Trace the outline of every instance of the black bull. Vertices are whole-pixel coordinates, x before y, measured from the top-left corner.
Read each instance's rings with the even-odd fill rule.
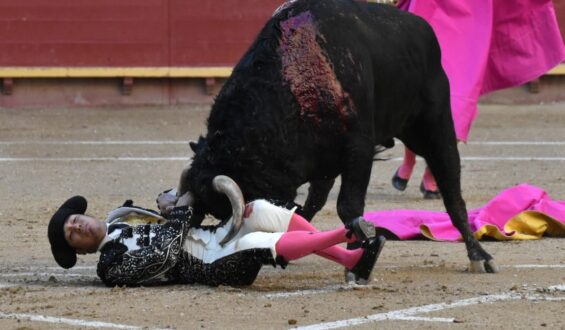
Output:
[[[240,186],[246,200],[264,198],[293,202],[298,187],[307,182],[311,183],[310,194],[304,210],[310,217],[323,206],[335,178],[341,174],[341,185],[337,203],[337,212],[344,224],[362,215],[376,146],[392,146],[394,136],[425,159],[437,181],[446,208],[454,224],[463,236],[471,263],[470,271],[495,272],[497,267],[490,256],[473,236],[468,225],[466,207],[460,191],[460,162],[450,109],[449,84],[440,62],[440,48],[432,30],[426,22],[419,18],[389,6],[341,0],[308,1],[299,0],[278,11],[268,22],[240,61],[216,98],[208,120],[207,135],[194,145],[195,153],[191,166],[182,176],[179,193],[189,190],[193,194],[195,210],[226,219],[232,211],[228,200],[212,188],[212,179],[218,175],[230,176]]]

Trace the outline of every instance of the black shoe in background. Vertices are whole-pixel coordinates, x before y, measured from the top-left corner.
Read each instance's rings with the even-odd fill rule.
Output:
[[[401,178],[398,174],[398,168],[397,170],[392,178],[392,186],[396,189],[400,191],[404,191],[405,190],[407,186],[408,180],[406,179]]]

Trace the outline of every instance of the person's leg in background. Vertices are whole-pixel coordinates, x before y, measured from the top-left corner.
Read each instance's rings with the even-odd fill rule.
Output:
[[[404,191],[412,174],[416,161],[416,154],[408,148],[405,147],[405,152],[403,162],[395,173],[392,179],[392,185],[396,190]],[[436,199],[441,198],[435,179],[428,167],[426,167],[420,186],[420,191],[422,192],[425,199]]]

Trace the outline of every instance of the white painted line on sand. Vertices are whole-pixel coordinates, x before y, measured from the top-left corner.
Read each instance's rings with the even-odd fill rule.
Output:
[[[296,291],[286,292],[282,292],[267,294],[264,296],[267,298],[284,298],[300,296],[312,295],[326,293],[335,292],[339,289],[336,287],[327,287],[329,288],[319,289],[302,290]]]
[[[182,145],[188,145],[188,140],[143,140],[139,141],[135,140],[105,140],[101,141],[91,140],[87,140],[83,141],[0,141],[0,145],[161,145],[165,144]]]
[[[98,268],[95,266],[75,266],[71,268],[74,270],[92,270]],[[61,267],[47,267],[48,269],[52,269],[61,270]]]
[[[79,145],[160,145],[164,144],[181,145],[188,145],[188,140],[73,140],[59,140],[49,141],[31,140],[27,141],[23,140],[24,141],[0,141],[0,145]],[[554,146],[560,146],[565,145],[565,141],[471,141],[466,144],[469,145],[478,145],[513,146],[537,146],[541,145]],[[403,144],[400,140],[395,139],[395,144]]]
[[[525,265],[515,265],[503,266],[501,267],[510,268],[565,268],[565,265],[561,264],[547,265],[527,264],[523,264]]]
[[[479,156],[470,156],[466,157],[461,157],[461,161],[565,161],[565,157],[536,157],[534,156],[516,157],[511,156],[507,157],[499,157]]]
[[[394,317],[394,320],[411,321],[415,321],[434,322],[438,322],[453,323],[455,320],[455,318],[448,318],[430,317],[426,317],[406,316],[407,317],[397,316],[399,317]]]
[[[551,297],[547,296],[531,295],[525,295],[524,298],[531,301],[565,301],[565,297]]]
[[[504,146],[536,146],[540,145],[557,146],[565,145],[565,141],[471,141],[464,144],[471,145],[494,145],[499,146],[497,145]],[[395,144],[403,145],[403,142],[395,138]]]
[[[78,277],[97,278],[97,276],[89,274],[69,273],[55,273],[35,272],[17,272],[13,273],[0,273],[0,277],[15,277],[36,276],[40,276],[44,277],[48,276],[61,277]]]
[[[565,141],[474,141],[466,143],[469,145],[485,145],[508,146],[538,146],[542,145],[555,146],[560,146],[565,145]]]
[[[297,329],[308,329],[312,330],[331,329],[347,327],[378,321],[393,320],[401,318],[405,319],[408,317],[423,313],[427,313],[467,306],[479,304],[493,303],[498,301],[513,300],[517,300],[522,298],[522,294],[512,293],[507,293],[505,294],[490,295],[460,300],[450,303],[442,303],[426,305],[388,312],[370,315],[363,317],[349,319],[331,322],[320,323],[302,327],[297,327]]]
[[[557,285],[548,287],[548,289],[550,292],[553,291],[565,291],[565,284],[560,284],[562,285]]]
[[[22,270],[26,271],[47,270],[51,270],[66,271],[62,268],[57,266],[47,266],[49,267],[41,266],[25,266],[17,267],[17,266],[10,269],[11,270],[18,270],[16,271]],[[71,270],[95,270],[97,266],[75,266],[71,268],[73,269]]]
[[[20,158],[14,157],[3,157],[5,158],[0,158],[0,162],[9,162],[48,161],[89,161],[187,161],[191,158],[187,157],[56,157],[52,158],[36,157],[24,157]]]
[[[295,329],[309,329],[314,330],[342,328],[373,322],[388,320],[402,320],[415,321],[438,322],[454,322],[455,318],[447,318],[425,317],[417,316],[417,314],[421,314],[462,307],[480,304],[490,304],[501,301],[518,300],[522,299],[540,301],[565,301],[565,297],[554,297],[546,295],[536,294],[525,294],[512,292],[510,293],[505,293],[489,295],[471,298],[448,303],[431,304],[383,313],[375,314],[362,317],[330,322],[320,323],[302,327],[298,327]],[[565,283],[548,287],[549,290],[565,290]]]
[[[60,272],[39,272],[36,270],[42,270],[46,269],[64,271],[59,267],[37,267],[32,266],[28,267],[16,267],[11,270],[19,270],[14,272],[0,272],[0,277],[40,276],[75,277],[88,277],[97,278],[97,276],[93,274],[70,273]],[[288,292],[289,291],[268,294],[264,297],[271,298],[282,298],[296,296],[303,296],[313,294],[317,294],[334,292],[340,290],[350,290],[356,288],[361,288],[374,287],[374,285],[364,285],[338,284],[319,289],[311,289]],[[565,264],[520,264],[516,265],[500,265],[501,268],[515,268],[520,269],[524,268],[541,269],[561,269],[565,268]],[[440,265],[411,265],[406,267],[413,269],[416,268],[427,268],[440,267]],[[402,266],[394,265],[382,265],[378,268],[382,270],[393,269],[402,269]],[[71,270],[95,270],[97,266],[76,266]],[[559,288],[558,286],[557,290],[565,290],[565,288]]]
[[[301,296],[305,296],[338,292],[339,291],[345,291],[355,289],[355,287],[366,288],[376,287],[375,285],[357,286],[355,285],[342,284],[338,285],[334,285],[318,289],[312,289],[271,293],[264,296],[266,298],[287,298]],[[533,265],[528,264],[524,265],[503,265],[502,268],[525,268],[554,269],[565,268],[565,265]],[[392,265],[390,266],[379,266],[379,269],[383,270],[390,269],[399,269],[399,266]],[[416,266],[410,266],[410,268],[430,268],[435,266],[433,265],[420,265]],[[565,288],[556,287],[558,288],[550,287],[550,290],[565,290]]]
[[[565,264],[523,264],[521,265],[500,265],[499,268],[530,268],[534,269],[536,268],[545,269],[547,268],[551,269],[553,268],[558,269],[565,268]],[[431,264],[427,265],[407,265],[403,266],[393,265],[380,265],[378,269],[391,269],[414,268],[430,268],[445,267],[444,265],[438,264]]]
[[[77,319],[62,318],[56,317],[47,316],[30,314],[14,313],[6,313],[0,312],[0,318],[5,319],[27,320],[32,321],[52,323],[69,325],[82,327],[103,328],[126,329],[143,329],[142,327],[120,324],[106,322],[96,321],[88,321]]]
[[[286,298],[291,297],[312,295],[319,294],[330,293],[340,291],[348,291],[356,289],[360,289],[371,288],[375,285],[367,285],[345,284],[340,284],[338,285],[334,285],[319,289],[312,289],[293,291],[289,291],[267,294],[263,297],[270,298]]]
[[[487,156],[465,156],[461,157],[461,161],[565,161],[565,157],[546,157],[524,156],[517,157],[513,156],[501,157]],[[398,161],[403,161],[403,157],[397,157],[393,158],[387,159],[385,160]],[[418,159],[423,160],[421,157],[417,157]]]
[[[16,285],[9,283],[0,283],[0,289],[4,288],[8,288],[13,287]]]
[[[61,162],[72,161],[137,161],[186,161],[190,160],[190,157],[184,157],[178,156],[180,157],[51,157],[53,158],[45,157],[4,157],[0,158],[0,162],[27,162],[34,161],[32,162],[45,161],[57,161]],[[500,157],[478,156],[471,156],[467,157],[461,157],[461,161],[565,161],[565,157],[536,157],[532,156],[518,157]],[[400,157],[394,157],[396,158],[385,159],[391,161],[401,161],[404,159]]]

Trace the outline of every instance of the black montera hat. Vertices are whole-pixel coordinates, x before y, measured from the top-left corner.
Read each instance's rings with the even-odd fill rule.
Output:
[[[64,225],[68,217],[73,214],[84,214],[87,208],[87,202],[85,198],[81,196],[74,196],[66,201],[57,211],[52,217],[48,226],[48,236],[51,247],[52,253],[57,263],[62,267],[67,269],[72,267],[76,264],[77,258],[75,249],[70,246],[67,242],[64,235]]]

